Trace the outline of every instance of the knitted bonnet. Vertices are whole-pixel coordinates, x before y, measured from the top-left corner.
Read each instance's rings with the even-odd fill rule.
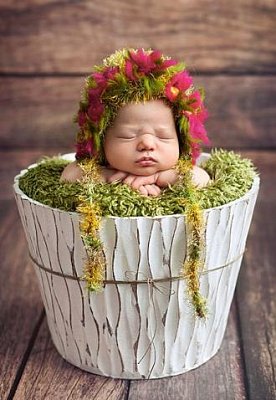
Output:
[[[200,145],[208,143],[208,139],[204,124],[207,115],[207,111],[203,104],[203,90],[195,88],[191,77],[186,69],[184,64],[164,55],[158,50],[147,50],[140,49],[122,49],[103,60],[103,64],[94,66],[93,71],[86,79],[85,85],[76,118],[79,128],[77,135],[76,152],[76,159],[96,158],[100,164],[105,162],[103,147],[104,136],[107,128],[111,125],[120,108],[126,104],[131,103],[145,102],[151,100],[161,99],[171,108],[174,118],[181,154],[194,163],[200,152]]]

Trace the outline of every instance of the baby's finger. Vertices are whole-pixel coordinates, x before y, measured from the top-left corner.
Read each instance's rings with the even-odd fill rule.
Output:
[[[154,184],[156,180],[155,175],[151,175],[149,176],[140,176],[136,177],[134,181],[133,181],[131,185],[134,189],[138,189],[141,186],[149,185]]]
[[[145,186],[140,186],[138,189],[138,190],[142,195],[147,196],[148,196],[148,192]]]
[[[123,180],[123,184],[124,183],[132,187],[133,187],[133,182],[136,178],[136,176],[134,175],[129,175]]]
[[[157,185],[153,184],[151,185],[145,185],[145,187],[148,193],[148,195],[153,196],[157,196],[159,195],[161,191],[159,187]]]

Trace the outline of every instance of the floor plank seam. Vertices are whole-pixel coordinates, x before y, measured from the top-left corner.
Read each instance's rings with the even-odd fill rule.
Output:
[[[33,330],[29,343],[23,356],[15,377],[8,395],[7,400],[12,400],[16,392],[17,388],[19,384],[31,352],[33,348],[33,346],[37,337],[42,323],[45,317],[45,312],[44,307],[41,312],[37,322]]]
[[[272,351],[271,350],[271,345],[269,336],[267,328],[267,326],[265,326],[264,334],[265,334],[266,341],[267,345],[267,349],[271,366],[272,378],[272,382],[273,386],[272,391],[274,390],[276,394],[276,377],[274,364]]]
[[[236,292],[234,299],[235,305],[237,312],[236,311],[237,319],[237,326],[238,336],[240,339],[240,348],[241,360],[243,375],[244,388],[245,390],[246,399],[250,400],[250,399],[249,392],[250,394],[249,386],[249,382],[247,374],[247,367],[245,357],[245,353],[244,349],[243,340],[244,340],[242,331],[240,315],[240,311],[237,296],[237,289]]]
[[[30,72],[21,70],[23,71],[0,71],[0,78],[49,78],[67,78],[84,77],[90,74],[90,71],[70,71],[72,72],[64,71],[30,71]],[[268,76],[275,77],[276,73],[275,69],[265,70],[260,70],[246,69],[242,68],[242,69],[233,70],[223,69],[197,69],[197,76],[204,77],[210,77],[225,76],[229,77],[244,76],[249,76],[266,77]]]
[[[129,379],[127,382],[127,387],[126,394],[124,400],[129,400],[129,396],[130,390],[131,381]]]

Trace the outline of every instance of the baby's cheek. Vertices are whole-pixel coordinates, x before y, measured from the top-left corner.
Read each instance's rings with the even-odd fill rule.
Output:
[[[105,157],[108,163],[109,164],[116,168],[116,164],[122,160],[122,157],[124,157],[126,153],[124,148],[122,148],[122,146],[115,142],[114,143],[110,142],[104,147],[104,149]]]

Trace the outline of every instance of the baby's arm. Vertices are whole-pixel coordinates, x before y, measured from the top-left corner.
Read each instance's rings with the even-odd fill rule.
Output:
[[[176,183],[179,178],[179,176],[175,169],[171,169],[158,172],[152,175],[146,176],[139,176],[128,174],[127,172],[105,167],[101,167],[101,178],[103,182],[108,182],[110,183],[116,181],[124,183],[139,191],[142,195],[158,196],[161,191],[160,189]],[[84,174],[83,171],[76,161],[67,165],[61,176],[61,181],[74,182],[82,179]],[[194,166],[192,170],[192,182],[198,187],[203,187],[207,185],[210,179],[208,173],[199,167]]]
[[[84,173],[82,169],[79,165],[77,161],[74,161],[66,166],[63,171],[61,177],[61,181],[73,182],[80,181],[81,181],[84,175]],[[117,170],[111,168],[101,167],[100,171],[101,179],[103,182],[107,182],[122,181],[128,174],[125,172]]]
[[[137,178],[141,178],[127,173],[123,171],[105,167],[101,167],[100,172],[101,177],[101,181],[109,183],[122,181],[130,186],[132,181]],[[84,176],[84,172],[77,162],[78,161],[74,161],[66,166],[63,171],[60,180],[63,182],[69,182],[71,183],[82,180]],[[145,182],[142,186],[140,183],[137,188],[142,195],[148,196],[158,196],[162,190],[158,186],[153,183],[153,179],[148,177],[142,177],[147,179],[148,184]]]
[[[128,173],[110,168],[102,167],[101,170],[101,180],[104,182],[109,182],[109,183],[117,181],[122,181],[126,180],[129,185],[132,186],[131,183],[135,178],[142,178],[133,175],[129,175]],[[81,181],[84,175],[83,171],[76,161],[74,161],[66,166],[62,173],[61,177],[61,181],[71,182],[72,183],[77,181]],[[139,185],[137,188],[142,195],[149,196],[147,195],[154,196],[158,196],[161,191],[159,187],[153,183],[148,184],[144,183],[143,185]],[[148,182],[153,182],[153,178],[145,177]]]
[[[171,185],[175,184],[178,180],[179,179],[179,175],[175,169],[168,169],[170,170],[161,171],[158,173],[158,177],[156,181],[157,185],[162,188]],[[196,187],[201,188],[207,185],[210,179],[210,178],[207,172],[203,169],[197,166],[193,166],[191,173],[192,182]]]
[[[142,194],[146,194],[145,186],[150,187],[150,185],[154,185],[154,194],[148,192],[147,194],[152,195],[156,195],[160,194],[160,190],[156,192],[156,187],[160,189],[167,187],[174,184],[179,180],[179,176],[178,172],[174,169],[170,169],[158,172],[152,175],[146,176],[141,176],[129,175],[122,181],[130,186],[134,189],[139,190]],[[200,188],[206,186],[210,180],[209,176],[205,170],[197,166],[193,166],[192,171],[192,181],[194,185]]]

